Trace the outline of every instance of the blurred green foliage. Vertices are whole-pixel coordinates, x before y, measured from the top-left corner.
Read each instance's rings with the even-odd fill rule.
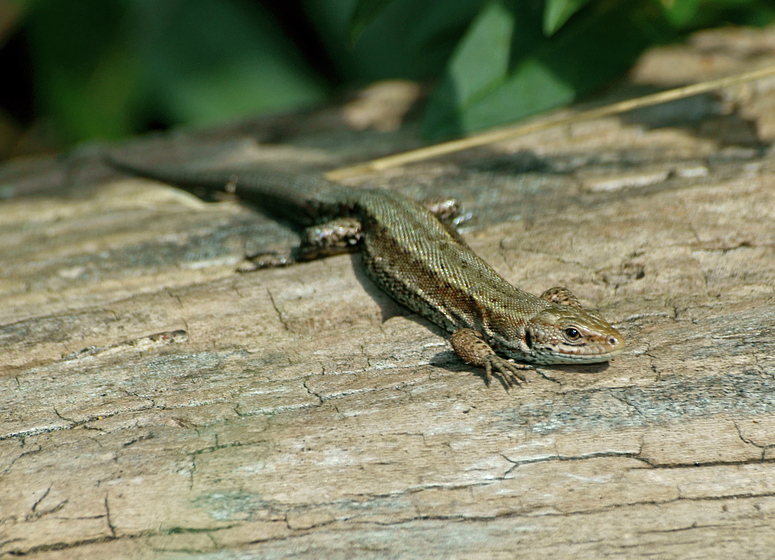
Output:
[[[117,139],[156,126],[201,124],[322,103],[337,90],[391,77],[433,81],[437,84],[426,107],[423,130],[429,139],[446,138],[513,121],[572,101],[620,76],[649,45],[680,40],[686,33],[704,27],[737,24],[764,25],[775,20],[775,9],[770,0],[288,0],[281,2],[250,0],[5,0],[21,7],[16,33],[24,38],[30,59],[35,113],[49,118],[67,143],[97,138]]]

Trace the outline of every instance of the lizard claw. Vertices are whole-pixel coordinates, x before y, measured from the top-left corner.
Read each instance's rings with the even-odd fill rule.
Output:
[[[493,377],[493,372],[502,379],[507,388],[518,386],[528,381],[522,371],[526,369],[534,369],[531,365],[517,364],[512,360],[498,356],[486,342],[480,333],[470,329],[460,329],[451,336],[450,341],[455,352],[467,363],[485,368],[485,382],[488,387]]]
[[[524,383],[528,383],[523,371],[527,369],[534,369],[531,365],[518,364],[511,360],[505,359],[497,355],[489,355],[485,362],[485,381],[488,386],[492,377],[493,368],[499,377],[501,377],[508,387],[520,386]]]

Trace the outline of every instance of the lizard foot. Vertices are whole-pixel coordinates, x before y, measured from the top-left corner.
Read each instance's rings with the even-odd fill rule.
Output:
[[[272,268],[288,266],[296,262],[292,255],[272,252],[261,253],[246,255],[241,263],[237,266],[237,272],[244,273],[251,272],[267,268]]]
[[[295,251],[297,260],[306,261],[355,251],[362,240],[362,227],[358,220],[351,218],[341,218],[308,227],[303,232],[300,246]]]
[[[523,382],[528,382],[522,371],[526,369],[533,369],[533,366],[519,364],[498,356],[495,352],[479,333],[471,329],[460,329],[452,334],[450,341],[454,350],[466,363],[485,368],[485,384],[489,386],[495,372],[503,381],[507,387],[519,386]]]
[[[489,386],[495,369],[496,374],[503,379],[506,384],[510,387],[519,386],[523,383],[527,383],[527,379],[523,372],[525,370],[533,370],[533,366],[515,363],[514,361],[505,359],[497,355],[492,355],[487,357],[484,365],[485,369],[485,383]]]

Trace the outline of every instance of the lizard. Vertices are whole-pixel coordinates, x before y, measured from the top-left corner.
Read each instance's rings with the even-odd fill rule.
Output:
[[[199,171],[167,166],[150,168],[107,157],[107,162],[118,171],[172,185],[204,198],[216,192],[230,193],[268,213],[306,228],[295,261],[361,248],[366,275],[394,300],[449,333],[452,349],[467,364],[484,368],[485,383],[489,386],[495,372],[508,388],[528,381],[522,371],[539,365],[602,363],[620,355],[626,346],[623,336],[596,311],[583,308],[576,297],[564,287],[551,288],[538,297],[513,286],[473,252],[451,222],[456,203],[425,205],[401,194],[384,189],[348,187],[316,175],[292,175],[279,172],[240,170]]]

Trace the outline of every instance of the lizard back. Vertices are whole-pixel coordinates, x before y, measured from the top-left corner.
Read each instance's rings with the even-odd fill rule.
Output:
[[[458,242],[439,219],[419,203],[400,194],[381,190],[360,190],[353,193],[359,198],[356,213],[362,224],[364,239],[364,262],[370,277],[397,301],[450,332],[463,328],[480,329],[507,317],[521,317],[525,321],[552,304],[511,285],[467,246]]]

